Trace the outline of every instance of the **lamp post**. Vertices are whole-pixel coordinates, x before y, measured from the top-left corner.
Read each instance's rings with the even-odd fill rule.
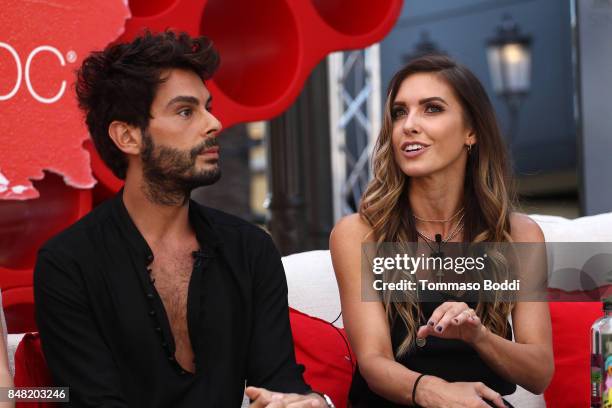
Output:
[[[510,145],[518,129],[519,108],[522,101],[529,92],[531,76],[531,36],[522,34],[517,23],[508,15],[504,15],[502,24],[498,26],[496,36],[487,41],[487,59],[495,93],[504,99],[510,114],[510,124],[507,137]]]

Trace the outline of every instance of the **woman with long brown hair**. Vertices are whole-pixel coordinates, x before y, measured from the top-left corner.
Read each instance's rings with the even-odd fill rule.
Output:
[[[412,61],[394,75],[390,83],[385,106],[383,124],[373,152],[373,178],[362,198],[358,214],[345,217],[335,226],[330,239],[330,248],[340,292],[345,327],[358,362],[349,397],[352,407],[390,407],[412,405],[427,407],[508,407],[501,396],[513,393],[517,384],[538,395],[546,388],[553,374],[550,316],[546,302],[475,302],[447,301],[435,303],[379,301],[371,302],[362,300],[361,255],[363,243],[418,243],[430,246],[448,242],[543,243],[544,238],[539,226],[525,215],[515,212],[508,158],[491,103],[478,79],[465,67],[444,56],[430,55]]]

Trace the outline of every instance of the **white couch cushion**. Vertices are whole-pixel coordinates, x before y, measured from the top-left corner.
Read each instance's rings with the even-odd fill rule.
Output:
[[[541,215],[534,215],[530,216],[540,225],[547,243],[560,243],[548,245],[549,257],[548,261],[549,267],[554,273],[549,276],[548,287],[570,291],[591,290],[608,284],[608,266],[612,264],[612,212],[597,215],[584,217],[571,220],[561,217]],[[588,274],[580,273],[582,270]]]
[[[282,260],[286,273],[289,293],[288,297],[290,307],[312,316],[319,318],[328,322],[334,321],[340,314],[341,308],[338,289],[329,251],[325,250],[319,250],[294,254],[283,257]],[[343,327],[341,316],[335,324],[338,327]]]
[[[531,218],[538,223],[543,232],[547,242],[612,242],[612,212],[602,214],[577,218],[572,220],[557,216],[541,215],[530,215]]]

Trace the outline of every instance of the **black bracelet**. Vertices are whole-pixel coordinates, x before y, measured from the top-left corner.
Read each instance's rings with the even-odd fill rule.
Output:
[[[426,374],[420,374],[415,381],[414,384],[412,392],[412,405],[415,407],[419,407],[415,400],[417,386],[419,382]]]

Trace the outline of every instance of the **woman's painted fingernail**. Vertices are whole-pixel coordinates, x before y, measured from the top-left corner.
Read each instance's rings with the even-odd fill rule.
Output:
[[[459,322],[460,321],[456,318],[454,318],[453,320],[457,325]]]
[[[429,326],[434,326],[434,323],[431,319],[428,323]]]
[[[442,332],[443,329],[442,326],[437,326],[436,329],[438,332]]]

